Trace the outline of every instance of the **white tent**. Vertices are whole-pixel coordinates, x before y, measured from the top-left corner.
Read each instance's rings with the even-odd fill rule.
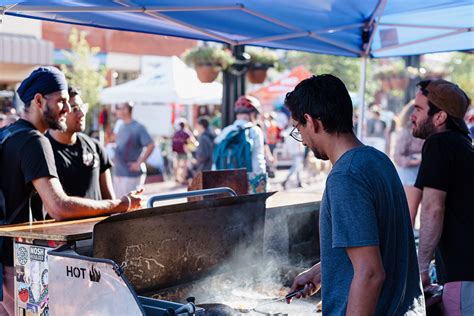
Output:
[[[102,103],[109,104],[114,104],[129,101],[137,103],[156,104],[221,104],[222,100],[222,84],[216,82],[210,83],[202,83],[198,80],[195,70],[186,66],[177,56],[160,58],[160,62],[156,63],[155,70],[141,76],[135,80],[109,88],[104,89],[100,94],[100,99]]]

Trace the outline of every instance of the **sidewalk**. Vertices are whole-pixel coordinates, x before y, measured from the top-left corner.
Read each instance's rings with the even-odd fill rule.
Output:
[[[295,182],[289,182],[285,191],[281,185],[287,174],[288,170],[277,170],[275,173],[275,178],[270,179],[270,192],[277,191],[277,192],[294,193],[296,194],[285,194],[285,197],[290,197],[288,203],[297,202],[301,199],[305,200],[307,198],[316,199],[320,200],[325,187],[326,175],[319,175],[315,177],[309,177],[307,173],[303,178],[306,180],[304,187],[297,187]],[[165,181],[163,182],[150,183],[144,185],[145,190],[144,194],[148,197],[155,195],[183,192],[187,192],[187,187],[173,181]],[[184,199],[176,199],[169,202],[161,202],[160,205],[167,204],[181,203],[187,201]]]

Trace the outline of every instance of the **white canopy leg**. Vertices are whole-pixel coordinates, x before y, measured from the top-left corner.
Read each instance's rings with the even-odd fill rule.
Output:
[[[361,59],[360,85],[359,88],[359,104],[358,123],[357,136],[363,143],[363,136],[362,134],[363,128],[365,121],[365,91],[366,79],[367,61],[368,57],[366,56],[362,56]]]

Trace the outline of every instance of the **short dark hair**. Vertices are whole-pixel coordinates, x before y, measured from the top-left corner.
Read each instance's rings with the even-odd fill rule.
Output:
[[[428,92],[426,88],[431,82],[433,80],[427,79],[429,80],[424,80],[419,82],[416,86],[420,89],[421,93],[426,97],[428,96]],[[442,110],[439,108],[433,103],[427,99],[429,108],[428,113],[427,113],[429,117],[431,117]],[[446,128],[450,130],[454,130],[458,129],[456,125],[453,121],[453,117],[447,113],[446,126]]]
[[[69,86],[68,89],[68,93],[70,98],[72,98],[78,95],[80,95],[80,89],[72,86]]]
[[[201,117],[200,119],[199,117],[198,124],[201,125],[204,129],[208,129],[210,124],[208,119],[205,117]]]
[[[285,104],[290,111],[293,119],[299,123],[306,125],[305,113],[316,119],[320,119],[327,133],[353,133],[353,108],[352,101],[344,84],[340,79],[330,74],[323,74],[306,79],[299,83],[292,92],[287,93],[285,100]]]

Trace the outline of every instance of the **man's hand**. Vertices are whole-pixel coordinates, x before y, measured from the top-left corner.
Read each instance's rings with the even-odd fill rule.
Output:
[[[130,163],[129,164],[129,170],[132,171],[136,172],[141,171],[141,162],[137,161],[136,162]]]
[[[304,290],[295,296],[297,298],[305,297],[313,295],[319,291],[321,283],[320,263],[318,263],[312,267],[312,268],[301,273],[296,277],[291,287],[290,292],[300,290]],[[286,303],[290,303],[292,299],[288,299]]]
[[[129,192],[127,195],[122,197],[122,200],[126,200],[128,204],[128,207],[126,211],[132,211],[137,210],[143,208],[142,204],[143,205],[145,201],[145,198],[142,193],[143,193],[143,188],[141,188],[141,189]]]
[[[423,289],[425,289],[431,286],[431,279],[429,275],[429,271],[423,271],[425,272],[421,272],[420,275],[422,283]]]

